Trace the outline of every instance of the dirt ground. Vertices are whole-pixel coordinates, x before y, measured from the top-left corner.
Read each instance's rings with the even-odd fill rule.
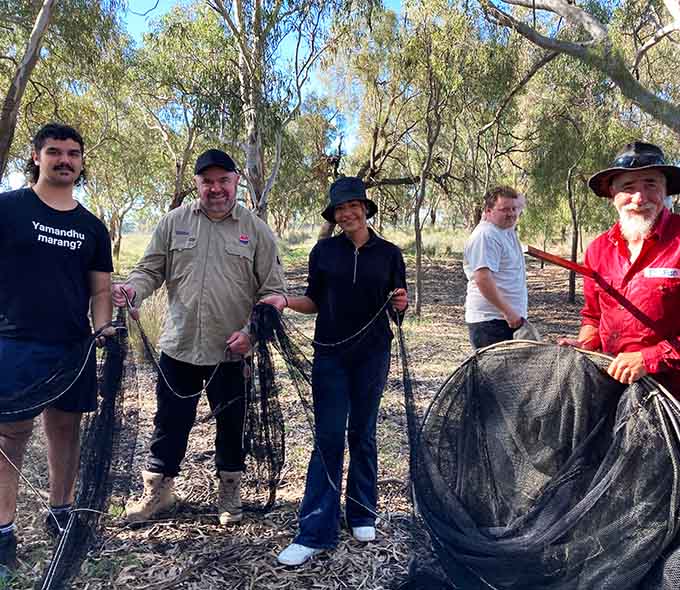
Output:
[[[331,589],[384,590],[399,581],[407,571],[413,544],[409,523],[411,507],[407,495],[408,444],[398,361],[395,355],[379,418],[378,432],[380,456],[378,537],[375,543],[361,545],[344,530],[337,550],[323,553],[297,570],[277,565],[275,555],[292,540],[296,530],[296,514],[303,492],[306,466],[311,450],[311,432],[294,392],[287,389],[283,396],[287,436],[287,462],[275,507],[265,515],[247,512],[242,524],[226,528],[217,524],[215,504],[217,486],[212,469],[214,428],[212,421],[198,421],[191,435],[189,450],[176,486],[184,504],[175,515],[135,530],[126,525],[122,515],[123,497],[114,498],[108,514],[103,516],[103,535],[91,552],[71,587],[84,590],[119,588],[138,590],[184,589],[283,590]],[[471,351],[463,318],[465,283],[460,257],[427,259],[424,286],[424,303],[421,319],[409,316],[404,325],[412,368],[417,380],[417,402],[422,412],[445,379]],[[567,304],[567,271],[548,266],[541,270],[538,261],[528,261],[530,319],[548,341],[577,332],[579,303]],[[51,552],[51,544],[43,530],[44,511],[34,492],[22,485],[18,518],[20,568],[10,588],[21,589],[32,588],[42,573]],[[139,403],[139,432],[130,494],[138,495],[155,404],[150,373],[139,364],[135,381],[135,391],[128,393],[128,408]],[[45,495],[47,481],[42,436],[33,438],[24,467],[25,476]],[[289,268],[288,276],[293,292],[301,292],[304,282],[304,267]],[[244,501],[252,504],[261,498],[250,478],[244,486]],[[311,334],[312,320],[287,312],[306,334]],[[208,415],[207,402],[200,402],[199,417]]]

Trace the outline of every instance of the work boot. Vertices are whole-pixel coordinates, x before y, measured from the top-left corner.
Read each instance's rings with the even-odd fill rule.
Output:
[[[6,583],[10,580],[16,567],[16,554],[17,540],[13,530],[8,533],[0,534],[0,584],[4,585]]]
[[[219,471],[218,510],[220,524],[224,525],[242,520],[242,507],[240,495],[240,485],[242,472],[238,471],[234,472],[224,471]]]
[[[173,492],[174,478],[160,473],[154,473],[146,471],[142,471],[144,486],[144,491],[142,497],[137,501],[129,501],[126,505],[126,514],[128,522],[137,522],[149,520],[164,512],[170,511],[174,509],[178,502],[177,498]]]

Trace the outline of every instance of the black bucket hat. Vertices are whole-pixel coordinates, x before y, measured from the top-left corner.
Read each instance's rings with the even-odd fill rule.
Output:
[[[367,198],[365,184],[360,178],[354,177],[342,177],[333,182],[329,190],[330,203],[321,214],[323,218],[332,223],[335,223],[334,212],[336,206],[342,203],[356,200],[365,202],[367,209],[366,218],[370,218],[376,214],[378,210],[377,205],[371,200]]]
[[[598,172],[589,179],[588,184],[596,195],[606,198],[613,198],[610,189],[613,178],[622,173],[636,170],[657,169],[665,175],[667,182],[667,195],[672,195],[680,193],[680,167],[666,164],[664,153],[657,145],[636,141],[625,146],[621,152],[617,154],[610,168]]]

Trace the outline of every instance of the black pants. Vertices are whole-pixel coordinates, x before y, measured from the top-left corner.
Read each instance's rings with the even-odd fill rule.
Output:
[[[511,328],[505,320],[499,319],[492,320],[467,324],[471,343],[474,349],[478,349],[500,342],[513,339],[513,335],[517,328]]]
[[[246,382],[243,371],[244,367],[242,362],[221,363],[217,373],[207,389],[207,396],[211,410],[216,411],[215,465],[218,471],[244,471],[243,431],[245,414],[245,392]],[[155,428],[151,439],[149,460],[147,466],[148,471],[176,477],[186,452],[190,430],[194,424],[199,396],[183,399],[178,397],[170,391],[164,379],[159,376],[156,392],[157,400],[157,409],[154,419]],[[214,366],[199,366],[175,360],[162,352],[159,364],[169,383],[178,394],[187,395],[199,392],[214,370]]]

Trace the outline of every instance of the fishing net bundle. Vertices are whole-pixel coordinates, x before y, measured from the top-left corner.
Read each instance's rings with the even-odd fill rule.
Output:
[[[424,581],[431,572],[417,568],[403,589],[435,588],[545,590],[637,589],[642,590],[670,590],[680,587],[680,551],[676,551],[680,501],[680,410],[676,401],[649,377],[626,387],[611,379],[604,370],[610,360],[564,347],[510,342],[483,349],[463,363],[444,384],[432,402],[412,447],[412,485],[420,522],[426,527],[445,577]]]
[[[81,430],[81,461],[73,512],[54,550],[47,566],[36,588],[57,590],[70,587],[69,582],[78,572],[83,560],[97,538],[101,513],[106,511],[113,488],[128,489],[129,483],[124,475],[130,471],[132,456],[128,449],[123,452],[118,446],[122,423],[123,391],[133,389],[128,385],[131,375],[125,367],[128,348],[124,313],[119,315],[114,325],[115,336],[107,338],[103,349],[97,351],[95,335],[72,345],[57,366],[43,379],[18,392],[3,398],[0,412],[3,421],[19,420],[42,410],[68,391],[84,369],[92,355],[97,355],[97,387],[101,398],[96,411],[84,414]],[[135,431],[136,423],[133,416],[126,425],[127,434]]]
[[[81,430],[81,458],[74,509],[56,545],[51,560],[36,587],[43,590],[69,588],[71,579],[78,574],[81,564],[98,539],[100,529],[101,515],[107,512],[112,494],[126,495],[130,485],[130,476],[138,423],[137,405],[134,399],[132,404],[126,405],[126,396],[135,391],[134,380],[134,363],[128,361],[128,336],[122,311],[114,324],[116,331],[114,336],[106,338],[105,344],[97,356],[98,393],[100,398],[97,410],[83,415]],[[64,372],[74,371],[72,367],[62,368]]]

